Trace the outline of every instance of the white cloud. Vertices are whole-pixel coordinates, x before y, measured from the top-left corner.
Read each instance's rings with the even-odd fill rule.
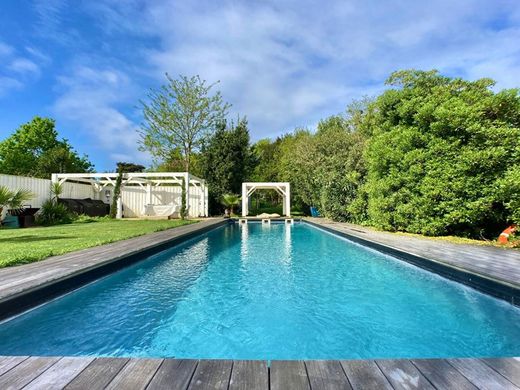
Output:
[[[380,86],[392,71],[405,68],[436,69],[465,77],[494,77],[500,87],[514,87],[520,55],[520,26],[507,27],[508,19],[517,5],[515,1],[467,0],[456,2],[441,0],[428,3],[411,1],[389,2],[356,0],[330,2],[326,5],[311,1],[217,2],[189,2],[159,1],[140,11],[141,25],[152,26],[148,32],[161,40],[158,48],[144,51],[154,76],[161,80],[165,70],[171,74],[199,74],[210,81],[221,80],[219,87],[233,106],[234,113],[247,114],[257,137],[289,130],[295,126],[316,122],[321,116],[342,111],[351,98],[358,98],[380,88],[373,88],[376,82]],[[504,25],[492,26],[498,18]]]
[[[136,156],[145,157],[135,152],[137,117],[131,110],[149,87],[164,83],[164,73],[192,75],[197,74],[210,82],[222,81],[217,87],[233,106],[231,116],[247,115],[255,138],[274,136],[298,126],[311,126],[326,116],[341,112],[352,99],[379,93],[384,87],[384,81],[392,71],[411,68],[436,69],[449,75],[471,78],[490,77],[498,80],[497,88],[518,86],[520,78],[520,10],[517,0],[435,0],[428,2],[409,0],[390,2],[371,0],[335,0],[324,3],[307,0],[267,0],[262,2],[157,0],[152,2],[133,0],[110,0],[87,2],[71,11],[63,0],[37,1],[43,35],[57,38],[60,43],[70,43],[70,63],[88,66],[72,66],[66,77],[59,77],[59,94],[54,106],[56,111],[92,134],[114,159]],[[93,35],[92,30],[99,34],[100,52],[79,44]],[[90,22],[88,34],[72,23],[70,14],[80,15]]]
[[[59,95],[52,108],[59,118],[77,123],[84,135],[95,141],[92,147],[99,148],[110,156],[112,160],[119,161],[123,155],[126,161],[149,162],[149,158],[146,154],[137,151],[138,134],[137,133],[138,125],[118,109],[118,105],[128,103],[131,99],[129,92],[131,88],[129,79],[123,72],[111,69],[100,70],[78,65],[70,74],[59,78]]]
[[[2,42],[0,42],[0,58],[9,56],[14,52],[14,48]]]
[[[7,94],[13,90],[20,89],[23,87],[23,84],[19,81],[13,78],[0,76],[0,97],[7,95]]]
[[[25,58],[20,57],[15,59],[9,64],[8,68],[13,71],[20,74],[30,74],[34,75],[39,76],[40,72],[40,68],[37,64],[30,60]]]

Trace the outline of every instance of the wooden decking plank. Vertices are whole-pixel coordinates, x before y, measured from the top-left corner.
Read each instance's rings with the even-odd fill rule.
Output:
[[[92,362],[93,358],[67,357],[63,357],[27,385],[23,390],[37,390],[44,389],[49,390],[58,389],[62,389]]]
[[[233,363],[231,360],[201,360],[198,364],[188,389],[227,389],[229,384]]]
[[[520,358],[494,358],[492,359],[482,359],[487,365],[491,367],[517,386],[520,386]]]
[[[188,386],[198,363],[198,360],[172,359],[165,359],[153,377],[146,390],[159,390],[182,389],[186,389]]]
[[[77,376],[66,386],[66,389],[71,390],[73,389],[78,390],[87,389],[91,390],[104,389],[124,366],[128,361],[130,359],[122,358],[98,358],[93,361]]]
[[[448,359],[448,362],[458,370],[463,375],[475,385],[479,388],[484,389],[507,389],[516,390],[520,389],[493,369],[478,359]]]
[[[312,389],[320,390],[351,389],[350,384],[339,361],[329,360],[320,360],[318,361],[315,360],[311,361],[305,361],[305,363],[310,384]]]
[[[341,364],[348,378],[351,385],[354,390],[361,389],[383,389],[392,390],[392,387],[375,362],[371,360],[343,360]]]
[[[56,357],[30,357],[13,368],[0,377],[0,389],[5,390],[14,390],[20,389],[37,377],[54,364],[60,360]]]
[[[476,390],[478,389],[465,377],[445,360],[437,359],[420,359],[416,360],[412,360],[412,362],[431,383],[438,389]]]
[[[112,380],[107,386],[106,389],[117,389],[140,390],[145,389],[157,371],[163,360],[161,359],[131,359],[127,363]]]
[[[377,360],[376,363],[395,390],[406,390],[419,389],[434,390],[434,388],[418,369],[408,360]]]
[[[265,361],[253,360],[242,360],[238,361],[234,361],[229,386],[229,390],[268,390],[269,386],[269,379],[267,363]]]
[[[270,386],[271,390],[281,390],[292,389],[296,390],[305,389],[310,389],[310,385],[305,366],[304,361],[271,361],[270,376]]]
[[[28,359],[28,356],[4,356],[0,358],[0,375],[4,375],[3,374],[22,362],[27,359]]]

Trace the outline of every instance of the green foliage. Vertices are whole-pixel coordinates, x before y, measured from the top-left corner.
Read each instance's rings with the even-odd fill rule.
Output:
[[[232,123],[227,129],[225,123],[220,123],[214,134],[203,147],[201,155],[201,164],[202,176],[207,180],[209,195],[209,206],[211,214],[216,214],[221,212],[221,199],[224,194],[231,193],[240,193],[242,182],[248,178],[253,161],[251,151],[249,144],[249,133],[247,119],[240,119],[236,125]]]
[[[51,194],[51,198],[56,201],[58,200],[60,196],[63,192],[63,185],[58,182],[53,182],[52,181],[50,190]]]
[[[144,171],[145,167],[141,165],[132,163],[124,162],[117,162],[117,168],[118,176],[117,176],[112,197],[112,201],[109,215],[112,219],[116,218],[117,214],[117,207],[118,201],[120,197],[121,191],[122,180],[125,173],[134,172],[140,172]]]
[[[63,204],[59,203],[53,199],[49,199],[43,203],[39,211],[36,216],[36,222],[40,225],[47,226],[71,223],[74,219],[74,214]]]
[[[516,89],[494,93],[491,89],[492,81],[485,79],[472,82],[440,76],[437,72],[401,71],[393,74],[387,82],[397,88],[386,91],[376,101],[373,107],[377,114],[373,120],[373,135],[369,141],[365,156],[368,170],[366,185],[368,222],[380,228],[432,235],[444,235],[455,234],[471,236],[487,235],[494,236],[511,217],[510,212],[515,206],[516,192],[510,194],[510,199],[504,203],[504,191],[500,192],[499,188],[515,188],[516,170],[520,163],[518,151],[520,144],[520,98]]]
[[[22,125],[8,138],[0,142],[0,172],[5,174],[20,175],[49,178],[52,173],[77,172],[91,172],[93,167],[86,156],[80,157],[66,139],[58,140],[58,134],[55,128],[55,121],[49,118],[34,117],[32,121]]]
[[[203,143],[215,128],[216,124],[224,120],[230,105],[224,102],[219,91],[211,95],[211,90],[216,84],[209,84],[198,76],[191,77],[181,76],[177,79],[172,78],[166,73],[167,83],[158,90],[151,90],[148,94],[148,102],[141,101],[144,119],[140,132],[140,150],[150,152],[155,159],[161,162],[175,161],[177,154],[181,153],[185,171],[189,173],[191,166],[191,157],[193,152],[199,150]]]
[[[180,217],[183,221],[188,215],[188,211],[186,199],[187,195],[187,186],[186,179],[182,179],[181,192],[181,200]]]
[[[234,208],[240,205],[241,199],[242,198],[238,195],[234,194],[224,194],[221,198],[221,204],[230,210],[230,214],[232,215],[234,211]]]
[[[357,198],[359,189],[366,175],[363,154],[367,131],[362,128],[367,102],[356,102],[348,108],[346,116],[336,115],[321,121],[315,134],[303,129],[298,129],[292,134],[286,135],[271,143],[264,140],[256,144],[254,148],[259,162],[255,169],[255,178],[259,181],[287,181],[291,183],[292,199],[297,208],[308,210],[308,205],[317,206],[323,215],[338,220],[354,220],[358,219],[357,210],[351,206]],[[267,176],[261,173],[267,171]]]
[[[0,221],[3,220],[3,214],[4,208],[15,210],[20,209],[24,203],[30,200],[34,197],[33,193],[26,189],[19,189],[15,191],[10,190],[7,186],[0,186]]]

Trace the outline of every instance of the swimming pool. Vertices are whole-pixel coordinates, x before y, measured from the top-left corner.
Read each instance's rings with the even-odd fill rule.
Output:
[[[251,223],[243,226],[232,224],[211,231],[189,241],[151,256],[147,259],[10,320],[0,324],[0,355],[64,355],[252,359],[336,359],[369,358],[519,356],[520,352],[520,309],[467,287],[303,223],[287,226],[283,224],[264,225]]]

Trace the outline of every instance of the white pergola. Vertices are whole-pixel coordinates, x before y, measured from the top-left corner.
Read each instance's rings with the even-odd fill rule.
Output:
[[[152,204],[152,200],[154,188],[164,185],[172,186],[173,185],[182,186],[184,181],[186,184],[186,204],[189,209],[190,205],[190,186],[200,188],[202,196],[202,204],[203,216],[208,216],[208,188],[205,180],[197,177],[186,172],[137,172],[133,173],[124,173],[122,178],[121,191],[125,187],[138,187],[143,188],[146,192],[146,200],[147,204]],[[52,182],[56,182],[62,184],[68,181],[73,182],[92,185],[95,193],[99,193],[108,186],[114,187],[118,176],[118,172],[112,172],[108,173],[60,173],[52,174],[51,178]],[[118,203],[117,218],[122,218],[122,202],[120,196]]]
[[[248,215],[249,202],[249,198],[256,190],[261,189],[268,189],[277,191],[282,196],[283,200],[283,215],[290,216],[291,209],[290,200],[290,183],[286,182],[243,182],[242,185],[242,216],[245,217]]]

